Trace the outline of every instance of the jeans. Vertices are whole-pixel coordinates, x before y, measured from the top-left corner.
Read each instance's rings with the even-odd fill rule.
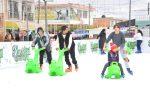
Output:
[[[65,56],[65,61],[68,66],[71,66],[71,63],[69,59],[69,53],[72,59],[73,64],[76,66],[77,66],[77,61],[75,55],[75,49],[71,49],[68,51],[64,52]]]
[[[136,43],[137,48],[137,52],[143,52],[141,50],[141,46],[142,40],[137,40],[137,45]]]

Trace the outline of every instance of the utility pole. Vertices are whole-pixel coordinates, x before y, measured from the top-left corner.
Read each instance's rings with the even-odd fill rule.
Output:
[[[39,25],[40,15],[40,0],[38,0],[38,23]]]
[[[150,21],[150,2],[148,2],[148,11],[149,23]],[[150,36],[150,23],[148,24],[149,28],[149,38]]]
[[[44,1],[45,9],[45,31],[48,35],[48,29],[47,16],[47,0],[42,0]]]
[[[4,29],[3,40],[4,42],[4,36],[6,33],[6,22],[5,24],[6,18],[5,19],[6,15],[4,14],[8,9],[7,10],[8,4],[7,6],[3,6],[6,4],[6,1],[5,0],[1,0],[4,2],[2,2],[4,5],[2,5],[3,18],[3,23],[4,27],[3,25]]]
[[[28,30],[26,30],[28,34],[29,28],[29,17],[28,6],[28,2],[26,2],[26,28]]]
[[[150,3],[148,1],[148,15],[150,15]]]
[[[91,4],[89,2],[89,25],[90,27],[90,23],[91,15],[91,10],[90,12],[91,8]]]
[[[4,11],[5,7],[3,6],[5,2],[4,0],[1,0],[1,4],[2,4],[1,8],[0,8],[2,12],[0,12],[2,14],[1,17],[2,26],[0,30],[2,30],[2,33],[0,33],[1,37],[2,35],[2,40],[0,40],[1,41],[3,42],[4,40],[4,35],[6,32],[6,30],[5,25],[6,27],[5,22],[5,17],[4,13],[5,9]]]
[[[129,32],[130,34],[131,22],[131,0],[129,2]]]

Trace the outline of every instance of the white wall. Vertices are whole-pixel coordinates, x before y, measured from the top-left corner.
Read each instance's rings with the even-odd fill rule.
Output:
[[[31,42],[0,42],[0,49],[3,49],[3,58],[0,58],[0,65],[3,64],[7,64],[5,63],[9,64],[24,63],[25,63],[25,60],[22,59],[25,58],[25,57],[23,56],[28,55],[28,51],[30,55],[31,53]],[[76,55],[80,56],[80,54],[78,46],[80,44],[85,44],[86,46],[85,54],[84,52],[83,55],[98,53],[98,51],[100,50],[96,49],[96,52],[92,52],[91,45],[93,42],[94,44],[97,43],[98,45],[98,40],[77,40],[75,41],[76,45],[76,49],[75,47],[76,53]],[[146,37],[143,39],[142,48],[143,53],[150,53],[150,38]],[[135,41],[132,39],[125,39],[128,41]],[[16,62],[16,59],[22,60],[17,62]],[[19,56],[24,57],[22,58],[18,58],[21,57]],[[11,55],[16,55],[14,56]],[[16,47],[17,45],[17,49]],[[14,48],[15,46],[15,50]],[[19,52],[16,52],[17,51]]]

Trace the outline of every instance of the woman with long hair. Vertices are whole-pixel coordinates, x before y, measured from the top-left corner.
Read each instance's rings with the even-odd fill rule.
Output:
[[[136,40],[137,51],[134,53],[142,53],[141,46],[143,39],[143,32],[141,30],[137,30],[137,32],[134,36],[135,41]]]

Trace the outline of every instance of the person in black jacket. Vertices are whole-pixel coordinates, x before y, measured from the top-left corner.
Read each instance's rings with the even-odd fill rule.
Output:
[[[97,38],[99,38],[99,47],[102,55],[103,54],[107,54],[105,53],[103,47],[104,49],[104,44],[106,40],[106,29],[102,29],[102,30],[98,36]]]
[[[52,58],[51,55],[51,50],[50,43],[48,35],[44,34],[44,31],[42,27],[39,27],[37,30],[37,35],[35,39],[34,39],[32,43],[32,47],[34,47],[37,43],[39,48],[44,48],[44,50],[40,51],[40,60],[39,58],[40,62],[40,66],[42,70],[43,64],[43,59],[45,51],[47,55],[47,60],[50,65],[51,63]]]
[[[68,72],[72,72],[72,66],[69,59],[69,53],[72,59],[72,62],[75,66],[75,70],[78,71],[78,66],[77,61],[75,55],[75,44],[71,34],[71,32],[69,32],[69,28],[66,26],[62,26],[61,28],[61,32],[57,34],[58,39],[57,37],[56,41],[58,42],[59,46],[57,46],[61,49],[66,48],[68,48],[68,51],[64,52],[65,57],[65,61],[68,66],[68,68],[64,71]]]

